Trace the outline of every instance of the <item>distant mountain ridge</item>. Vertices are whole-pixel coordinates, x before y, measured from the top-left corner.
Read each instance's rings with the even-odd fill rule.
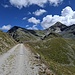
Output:
[[[60,31],[62,31],[67,28],[67,26],[59,22],[58,22],[56,23],[50,27],[48,29],[50,28],[51,29],[54,31],[58,29],[59,27]]]
[[[61,31],[61,35],[65,38],[75,38],[75,24],[74,24],[70,26],[68,26],[62,33]]]
[[[46,30],[47,34],[48,33],[52,32],[57,33],[63,37],[66,38],[75,38],[75,24],[74,24],[70,26],[65,25],[59,22],[56,23],[47,29]]]
[[[29,30],[21,27],[15,26],[8,31],[7,33],[12,36],[15,40],[20,42],[27,41],[33,40],[31,41],[36,40],[47,37],[47,36],[51,36],[52,34],[55,38],[55,36],[57,34],[58,34],[58,36],[56,36],[57,37],[59,37],[59,35],[61,36],[65,38],[75,38],[75,24],[70,26],[67,26],[59,22],[56,23],[47,29],[45,30]],[[54,34],[55,34],[55,35],[54,35]]]
[[[39,53],[41,57],[41,59],[45,60],[47,63],[49,68],[54,72],[55,72],[56,75],[75,75],[75,24],[71,25],[72,26],[67,26],[59,22],[56,23],[52,26],[47,29],[43,30],[29,30],[21,27],[15,26],[10,29],[7,33],[1,32],[0,35],[0,50],[3,51],[4,51],[12,46],[14,46],[12,45],[17,43],[12,39],[14,38],[17,42],[22,43],[24,43],[26,46],[34,51],[34,53]]]
[[[21,27],[15,26],[14,27],[10,29],[7,33],[13,37],[17,42],[22,42],[32,40],[36,40],[37,37],[39,40],[39,34],[38,36],[34,30],[29,30]]]

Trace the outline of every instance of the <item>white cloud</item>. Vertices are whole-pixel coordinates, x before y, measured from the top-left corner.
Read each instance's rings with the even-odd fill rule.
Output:
[[[50,4],[54,6],[57,6],[63,2],[63,0],[49,0]]]
[[[33,30],[32,27],[29,27],[26,29]]]
[[[11,29],[11,25],[6,25],[2,26],[2,28],[0,28],[2,30],[10,30]]]
[[[44,17],[42,22],[41,23],[42,27],[45,29],[51,26],[57,22],[59,21],[60,22],[68,26],[74,24],[75,24],[75,11],[73,11],[71,7],[68,6],[64,8],[61,12],[61,16],[57,15],[51,16],[53,15],[48,15],[45,17]]]
[[[26,27],[29,27],[29,25],[26,25]]]
[[[37,5],[41,7],[43,7],[45,3],[46,4],[48,2],[51,4],[49,5],[58,6],[58,3],[59,5],[62,1],[63,3],[63,0],[10,0],[8,1],[12,4],[10,5],[13,5],[18,8],[21,9],[22,7],[26,7],[33,4]]]
[[[38,25],[33,25],[33,27],[31,27],[35,30],[39,30],[38,29],[36,26]]]
[[[65,16],[72,17],[74,11],[73,11],[71,7],[68,6],[61,11],[61,15],[65,17]]]
[[[38,30],[37,26],[36,28],[37,25],[33,25],[32,27],[28,27],[27,29],[34,30]]]
[[[26,20],[28,18],[26,17],[25,17],[21,20]]]
[[[33,15],[39,16],[47,12],[47,11],[43,9],[40,9],[32,13],[35,14]]]
[[[20,9],[24,6],[25,8],[27,6],[28,2],[27,0],[10,0],[11,5],[13,5],[18,8]]]
[[[1,5],[5,8],[8,8],[10,6],[6,5]]]
[[[28,22],[36,24],[39,24],[40,22],[40,20],[33,17],[32,17],[28,19]]]
[[[29,12],[28,11],[28,15],[31,15],[33,13]]]

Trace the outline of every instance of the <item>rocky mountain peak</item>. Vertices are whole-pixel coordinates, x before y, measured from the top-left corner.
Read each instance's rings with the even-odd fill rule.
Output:
[[[10,33],[14,31],[15,31],[19,28],[21,27],[15,26],[13,27],[9,30],[7,31],[10,32]]]
[[[56,22],[53,26],[59,26],[64,25],[60,22]]]
[[[62,31],[67,28],[67,26],[59,22],[56,23],[52,26],[49,28],[52,29],[54,31],[61,32]],[[59,30],[60,31],[58,31],[58,30]]]
[[[67,27],[67,26],[59,22],[56,23],[52,26],[50,27],[56,28],[60,28],[61,29]]]

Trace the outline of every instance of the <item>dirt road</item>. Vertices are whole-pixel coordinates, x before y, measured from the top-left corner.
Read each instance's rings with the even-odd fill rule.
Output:
[[[30,52],[32,51],[29,51],[23,44],[19,44],[17,45],[11,49],[6,53],[0,56],[0,75],[39,75],[39,67],[35,65],[37,65],[37,64],[33,55],[34,54]]]

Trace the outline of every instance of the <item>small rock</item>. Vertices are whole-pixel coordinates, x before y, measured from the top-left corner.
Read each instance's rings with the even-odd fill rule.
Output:
[[[34,58],[41,59],[41,56],[37,53],[35,56],[36,57]]]
[[[47,67],[45,64],[41,64],[42,67],[45,71]]]
[[[45,72],[46,72],[47,75],[51,75],[51,71],[47,68]]]
[[[33,69],[34,69],[34,67],[30,67]]]

